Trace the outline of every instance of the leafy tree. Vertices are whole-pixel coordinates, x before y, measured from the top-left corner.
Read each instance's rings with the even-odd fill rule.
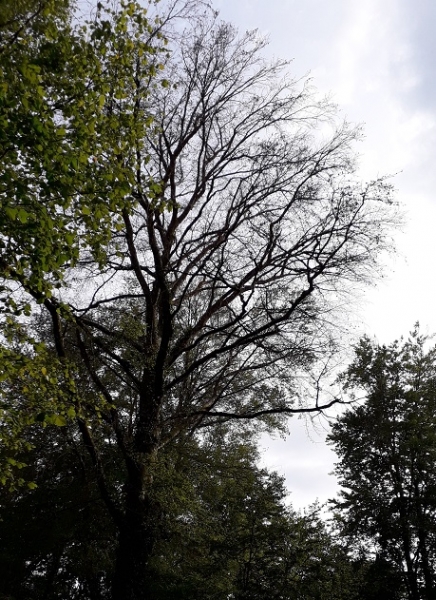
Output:
[[[298,514],[285,504],[287,493],[282,480],[277,474],[258,467],[258,456],[250,436],[242,441],[230,433],[218,435],[210,436],[196,447],[191,441],[185,440],[177,461],[177,472],[185,480],[184,493],[172,518],[173,533],[159,543],[153,564],[156,571],[153,579],[156,587],[155,594],[158,598],[187,598],[206,600],[214,598],[257,599],[352,599],[351,563],[345,551],[327,530],[319,515],[319,507],[311,507],[305,516]],[[168,492],[168,483],[162,488]],[[181,489],[180,478],[177,487]]]
[[[134,2],[122,2],[119,10],[106,10],[99,2],[93,22],[74,27],[74,4],[68,1],[36,0],[32,2],[4,2],[0,15],[0,153],[2,157],[0,176],[0,312],[5,314],[2,327],[4,343],[0,349],[3,386],[1,390],[3,419],[8,425],[2,438],[4,454],[0,480],[12,484],[15,461],[11,453],[22,449],[21,431],[37,419],[59,425],[65,424],[65,418],[79,414],[73,378],[60,351],[49,357],[43,343],[35,339],[29,326],[19,322],[16,317],[30,314],[31,303],[42,303],[56,322],[63,310],[67,319],[68,308],[58,298],[55,304],[49,302],[54,290],[66,287],[65,273],[75,265],[81,252],[88,252],[103,269],[107,242],[120,225],[120,211],[131,209],[132,201],[126,195],[136,159],[126,151],[121,162],[119,153],[135,139],[140,147],[146,129],[151,127],[151,116],[140,120],[134,116],[139,96],[145,97],[152,74],[158,66],[160,32],[147,22],[144,9]],[[24,391],[26,409],[16,396]]]
[[[26,436],[32,449],[21,454],[22,461],[33,465],[23,469],[32,471],[28,475],[37,485],[31,489],[23,487],[10,491],[5,487],[1,488],[0,531],[0,597],[16,600],[101,600],[109,598],[110,580],[113,564],[115,537],[115,528],[101,499],[87,452],[78,442],[76,427],[47,427],[43,429],[34,426],[27,429]],[[111,448],[107,448],[105,460],[112,466],[117,464]]]
[[[130,211],[131,202],[127,197],[137,159],[127,149],[131,144],[140,147],[151,117],[138,120],[135,115],[139,98],[146,95],[149,78],[159,64],[154,57],[160,46],[154,42],[158,35],[145,18],[145,11],[136,2],[122,2],[120,10],[106,10],[99,2],[95,19],[80,27],[73,25],[74,5],[71,1],[36,0],[32,2],[5,3],[0,14],[0,50],[2,58],[0,72],[0,151],[2,166],[0,175],[1,269],[4,293],[17,289],[11,283],[18,284],[39,303],[51,297],[52,289],[61,287],[65,269],[76,264],[81,250],[87,249],[101,267],[105,261],[105,247],[120,219],[122,210]],[[2,308],[21,313],[15,297],[4,295]]]
[[[286,493],[281,478],[257,466],[258,457],[251,435],[240,436],[222,431],[201,441],[190,438],[179,439],[176,447],[163,454],[155,474],[155,491],[159,495],[162,508],[162,531],[152,563],[151,584],[153,596],[167,600],[176,599],[209,600],[213,598],[311,600],[323,599],[348,600],[353,599],[352,565],[345,552],[327,531],[315,507],[302,517],[285,505]],[[39,487],[32,489],[1,492],[0,525],[0,595],[16,600],[61,599],[101,600],[110,597],[110,582],[115,560],[116,532],[99,496],[90,459],[78,443],[76,428],[71,425],[64,428],[31,429],[34,448],[31,452],[38,456],[32,475]],[[106,444],[103,458],[108,476],[120,486],[123,479],[116,447]]]
[[[353,393],[365,392],[366,401],[347,411],[334,426],[330,438],[339,456],[336,472],[344,489],[335,505],[343,522],[344,532],[354,538],[356,544],[361,542],[403,574],[408,596],[411,600],[435,598],[436,487],[435,482],[436,446],[436,349],[427,349],[429,340],[415,329],[407,341],[395,342],[389,346],[380,346],[365,337],[357,348],[355,360],[345,375],[345,387]]]
[[[264,44],[253,32],[239,37],[232,27],[219,21],[198,2],[172,4],[153,30],[136,4],[128,2],[106,18],[100,7],[87,35],[55,20],[35,43],[14,41],[8,48],[10,56],[2,72],[6,159],[1,193],[3,259],[0,265],[9,297],[6,309],[20,313],[20,322],[9,320],[7,324],[29,338],[27,355],[14,357],[11,338],[5,340],[2,351],[12,365],[1,388],[4,400],[13,396],[15,404],[35,415],[35,386],[23,382],[46,374],[62,391],[65,378],[68,382],[61,411],[51,396],[54,417],[75,418],[93,466],[100,493],[119,535],[112,598],[126,600],[152,597],[149,568],[164,525],[164,507],[154,487],[161,454],[181,436],[231,421],[242,422],[259,419],[268,427],[279,424],[281,415],[320,410],[322,405],[301,406],[293,381],[331,348],[328,321],[339,295],[349,283],[367,281],[376,266],[379,253],[389,245],[387,232],[394,219],[390,187],[382,180],[363,185],[356,180],[351,146],[358,134],[341,123],[327,139],[313,133],[318,125],[325,125],[331,107],[314,99],[307,87],[286,76],[286,62],[269,63],[261,57]],[[124,474],[123,496],[108,476],[102,457],[107,439],[117,446]],[[42,335],[26,312],[38,301],[52,322]],[[156,55],[156,28],[170,40],[168,55]],[[187,32],[170,24],[188,8]],[[55,60],[54,50],[61,41],[61,56]],[[37,408],[44,423],[48,410]],[[13,369],[19,360],[25,360],[25,368]],[[9,109],[18,102],[17,116]]]

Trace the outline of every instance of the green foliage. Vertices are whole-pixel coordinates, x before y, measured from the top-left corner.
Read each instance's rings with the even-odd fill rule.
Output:
[[[335,504],[343,523],[344,533],[354,540],[355,546],[375,549],[381,558],[403,573],[403,582],[411,599],[433,597],[434,584],[436,521],[436,348],[428,348],[429,340],[416,328],[407,341],[395,342],[389,346],[379,346],[365,337],[356,350],[356,358],[344,377],[345,387],[357,397],[364,392],[366,400],[345,413],[334,426],[330,439],[334,443],[339,459],[336,470],[343,488],[340,498]]]
[[[72,5],[67,1],[40,0],[33,14],[21,11],[7,4],[0,16],[0,50],[2,58],[0,68],[0,154],[3,160],[0,175],[0,275],[3,280],[3,310],[18,312],[24,308],[11,305],[7,297],[11,281],[17,281],[38,300],[50,296],[52,289],[60,286],[66,268],[76,264],[81,252],[89,251],[98,264],[105,264],[107,245],[115,230],[122,225],[121,211],[130,211],[134,201],[130,193],[138,166],[136,155],[129,149],[142,147],[145,132],[151,125],[151,119],[137,119],[138,106],[145,98],[150,77],[158,64],[159,43],[145,17],[146,12],[137,2],[122,2],[118,10],[106,9],[99,3],[94,19],[81,26],[72,26]]]
[[[1,389],[0,423],[2,427],[0,483],[14,486],[25,481],[14,473],[24,465],[12,457],[27,447],[22,435],[25,428],[37,424],[63,426],[71,419],[83,416],[78,402],[73,375],[64,358],[57,357],[8,315],[30,316],[32,301],[43,303],[64,286],[65,271],[76,264],[80,256],[90,255],[101,268],[107,260],[107,247],[114,234],[123,227],[122,211],[130,212],[134,204],[131,190],[139,164],[136,155],[129,148],[143,149],[146,130],[151,127],[151,119],[138,118],[138,107],[146,97],[151,75],[159,65],[160,35],[154,33],[145,16],[147,11],[135,2],[122,2],[117,9],[106,8],[99,3],[93,19],[82,25],[73,25],[73,4],[67,0],[37,0],[30,2],[3,2],[0,12],[0,154],[2,162],[0,172],[0,312],[6,315],[0,325]],[[56,300],[56,311],[68,318],[68,306]],[[100,401],[97,395],[93,402],[96,411]]]
[[[100,421],[102,413],[111,410],[103,397],[96,395],[88,397],[76,365],[66,358],[60,359],[50,346],[41,341],[37,341],[16,318],[7,315],[2,332],[5,341],[0,346],[0,425],[1,429],[0,448],[0,484],[5,485],[11,490],[24,485],[32,489],[37,484],[25,476],[27,463],[21,457],[29,452],[33,447],[27,432],[50,426],[63,427],[79,419],[87,423],[91,418],[96,422]]]
[[[31,488],[35,486],[34,482],[25,480],[21,471],[27,464],[15,458],[31,450],[32,446],[26,434],[28,428],[51,425],[65,426],[69,420],[74,419],[82,414],[76,388],[74,372],[66,362],[61,360],[42,342],[38,342],[27,334],[23,326],[11,317],[7,317],[3,330],[4,342],[0,347],[0,424],[1,428],[0,451],[0,484],[6,485],[11,489],[24,484]]]
[[[199,444],[190,439],[180,440],[174,454],[165,458],[164,480],[157,474],[157,488],[165,515],[164,536],[159,542],[152,564],[153,598],[174,599],[211,600],[215,598],[304,600],[352,599],[351,567],[345,552],[329,533],[319,514],[318,507],[311,507],[306,515],[299,515],[286,505],[287,492],[282,479],[277,474],[258,467],[258,453],[248,434],[245,439],[222,431],[206,438]]]
[[[187,437],[161,456],[155,470],[156,492],[162,509],[163,527],[152,567],[153,598],[169,600],[255,599],[310,600],[350,600],[354,598],[351,562],[321,520],[318,507],[313,507],[304,515],[299,515],[286,505],[286,492],[281,478],[257,466],[257,452],[249,436],[238,440],[235,435],[222,432],[199,442]],[[109,597],[110,580],[113,573],[116,531],[100,499],[89,457],[77,443],[77,433],[73,425],[63,428],[48,428],[26,433],[33,448],[22,455],[32,465],[30,476],[39,484],[35,490],[0,491],[0,594],[14,594],[15,600],[35,600],[43,595],[46,600],[91,600]],[[113,485],[120,487],[124,477],[117,447],[107,440],[101,458]]]

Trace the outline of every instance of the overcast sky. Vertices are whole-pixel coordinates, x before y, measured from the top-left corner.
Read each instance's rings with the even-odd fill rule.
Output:
[[[362,177],[367,179],[386,174],[395,174],[393,182],[407,219],[397,237],[398,256],[386,262],[385,276],[375,289],[367,290],[362,298],[355,334],[367,333],[385,344],[407,333],[418,319],[424,332],[436,333],[435,269],[433,264],[436,216],[436,37],[436,1],[430,0],[267,0],[213,0],[222,18],[235,24],[240,30],[257,29],[269,36],[271,57],[293,59],[292,71],[296,78],[309,73],[321,93],[329,93],[349,122],[364,124],[365,138],[358,148]],[[300,508],[318,499],[323,501],[335,494],[335,480],[327,474],[332,470],[334,454],[326,448],[321,435],[303,420],[294,419],[291,423],[291,437],[285,442],[268,442],[264,461],[286,476],[294,506]]]

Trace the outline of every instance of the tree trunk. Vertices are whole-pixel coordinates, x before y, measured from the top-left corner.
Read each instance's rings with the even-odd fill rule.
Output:
[[[424,577],[425,589],[425,596],[426,600],[436,600],[436,591],[434,587],[433,578],[433,573],[431,568],[427,544],[428,545],[426,532],[421,529],[418,531],[418,535],[421,548],[421,561],[422,569]]]
[[[119,530],[118,543],[112,590],[112,600],[153,600],[153,583],[149,569],[149,564],[159,532],[159,523],[161,515],[161,508],[159,502],[153,498],[152,489],[152,466],[155,459],[155,455],[143,457],[142,465],[138,465],[138,460],[129,468],[128,479],[125,488],[125,514]]]
[[[397,454],[394,447],[392,454],[391,459],[395,472],[395,477],[393,481],[394,486],[397,490],[397,498],[399,501],[400,525],[401,539],[403,555],[406,566],[406,577],[409,600],[420,600],[416,569],[415,569],[412,557],[414,553],[412,547],[410,525],[410,514],[408,510],[408,501],[404,494],[405,485]]]
[[[431,547],[429,543],[425,515],[424,503],[419,485],[422,480],[422,473],[416,473],[415,465],[412,462],[411,476],[413,480],[413,485],[417,525],[417,534],[419,542],[420,563],[424,578],[425,600],[436,600],[436,590],[434,586],[434,576],[431,564],[431,560],[429,554],[429,547]]]

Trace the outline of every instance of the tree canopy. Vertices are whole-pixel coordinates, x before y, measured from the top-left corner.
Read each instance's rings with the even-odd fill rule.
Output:
[[[330,438],[339,457],[336,470],[342,488],[341,497],[335,504],[343,523],[343,531],[353,539],[356,546],[362,545],[393,565],[403,576],[403,582],[410,600],[435,598],[435,572],[436,494],[435,479],[436,447],[436,349],[429,346],[429,340],[415,329],[407,341],[398,341],[388,346],[380,346],[365,337],[357,348],[355,360],[345,375],[346,388],[358,394],[364,392],[367,401],[350,409],[334,424]]]
[[[3,159],[0,181],[0,268],[3,296],[1,397],[3,478],[13,488],[35,442],[27,432],[46,426],[75,427],[75,441],[87,451],[100,498],[117,533],[111,600],[135,600],[157,596],[149,576],[165,523],[165,504],[156,491],[160,459],[186,435],[199,439],[214,427],[246,428],[251,421],[270,429],[281,425],[284,416],[305,411],[318,411],[332,402],[302,401],[295,382],[334,347],[334,329],[330,324],[332,312],[349,285],[368,282],[377,270],[380,253],[390,246],[389,231],[397,219],[390,185],[383,179],[363,184],[357,179],[353,147],[359,132],[335,118],[331,105],[313,95],[307,83],[291,79],[287,62],[264,59],[265,42],[254,31],[241,35],[200,2],[162,4],[156,17],[135,2],[122,2],[114,10],[98,2],[93,18],[85,25],[75,24],[71,5],[40,1],[29,18],[26,11],[2,22],[0,80],[0,149]],[[109,443],[114,446],[121,475],[115,481],[104,458]]]
[[[98,2],[94,19],[82,25],[74,24],[74,3],[40,0],[35,2],[5,3],[0,23],[0,116],[1,128],[0,147],[2,162],[0,185],[1,211],[1,272],[3,280],[2,310],[12,309],[18,314],[23,308],[13,293],[18,287],[39,303],[52,296],[52,289],[61,289],[65,271],[77,263],[81,252],[89,252],[101,267],[105,261],[105,247],[121,219],[120,212],[132,205],[127,196],[136,161],[126,149],[134,140],[140,145],[152,118],[147,114],[140,121],[134,115],[139,92],[144,97],[152,73],[158,68],[159,32],[147,23],[145,10],[136,2],[122,2],[119,10],[106,9]],[[106,107],[114,102],[123,108],[116,113]]]
[[[200,441],[187,437],[179,438],[177,444],[161,453],[155,472],[155,492],[159,497],[163,512],[161,532],[149,571],[151,595],[160,600],[210,600],[214,598],[305,600],[356,600],[358,573],[346,550],[322,521],[318,507],[310,507],[304,515],[296,513],[286,503],[287,493],[282,480],[276,473],[259,468],[257,452],[252,434],[239,435],[222,428]],[[61,428],[45,428],[44,432],[33,433],[35,448],[29,453],[38,456],[38,461],[27,460],[33,464],[33,475],[39,486],[32,490],[21,489],[11,493],[4,487],[0,493],[0,597],[28,600],[43,598],[47,600],[93,600],[110,598],[110,585],[115,565],[116,529],[102,502],[89,457],[78,441],[74,425]],[[108,442],[101,453],[107,476],[121,487],[123,476],[117,448]]]

